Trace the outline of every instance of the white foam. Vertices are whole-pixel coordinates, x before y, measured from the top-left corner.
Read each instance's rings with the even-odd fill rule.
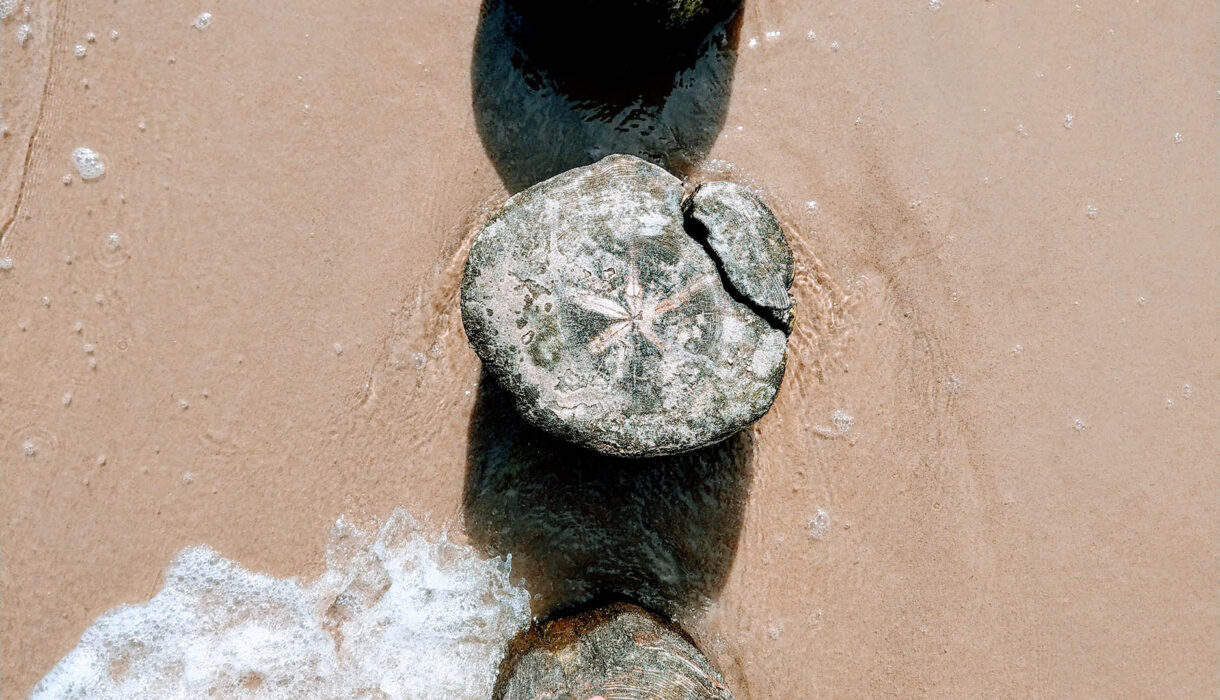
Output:
[[[451,543],[445,535],[430,538],[411,514],[399,509],[377,532],[366,531],[341,518],[332,529],[327,550],[327,570],[310,585],[249,571],[202,545],[181,551],[166,571],[164,587],[146,604],[119,607],[101,616],[82,636],[79,643],[34,689],[32,698],[221,697],[325,697],[488,698],[507,640],[529,622],[528,592],[510,582],[508,561],[481,558],[472,548]]]
[[[78,172],[83,180],[93,180],[102,176],[105,172],[105,165],[100,155],[92,149],[83,146],[74,149],[71,155],[71,159]]]
[[[829,511],[823,507],[819,507],[810,521],[808,525],[808,533],[809,537],[819,540],[823,539],[829,531],[831,519]]]

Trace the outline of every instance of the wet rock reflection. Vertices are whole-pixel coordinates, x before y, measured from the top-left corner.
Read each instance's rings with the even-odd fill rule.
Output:
[[[484,0],[472,60],[472,99],[476,126],[484,146],[504,183],[513,193],[572,167],[589,164],[613,153],[636,155],[680,174],[705,157],[724,124],[732,80],[740,14],[737,0],[720,0],[699,19],[680,30],[666,28],[648,30],[649,24],[634,22],[627,3],[549,3],[536,0]],[[573,31],[571,13],[605,5],[601,14],[580,23],[581,31]]]
[[[748,430],[716,445],[681,455],[642,459],[614,458],[557,441],[525,423],[514,410],[510,398],[491,378],[484,376],[470,424],[468,462],[463,506],[466,529],[473,542],[490,554],[512,554],[515,574],[524,576],[534,596],[535,613],[542,614],[600,600],[629,600],[673,617],[715,598],[723,585],[737,548],[751,476],[752,440]]]

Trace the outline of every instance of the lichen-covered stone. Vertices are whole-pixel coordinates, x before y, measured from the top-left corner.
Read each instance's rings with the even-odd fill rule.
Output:
[[[681,630],[636,606],[619,603],[534,626],[510,645],[509,653],[503,663],[493,696],[498,700],[573,699],[584,700],[595,697],[675,700],[732,699],[732,695],[719,672]]]
[[[528,421],[553,434],[605,453],[626,456],[647,456],[681,452],[719,441],[759,419],[771,407],[784,373],[787,336],[724,288],[720,272],[707,250],[684,230],[681,182],[658,167],[632,156],[610,156],[592,165],[570,170],[515,195],[477,236],[471,248],[462,280],[462,317],[469,340],[487,368],[513,396],[516,407]]]
[[[791,252],[779,223],[771,210],[748,188],[731,182],[717,181],[701,184],[684,205],[686,214],[700,225],[709,247],[720,263],[727,279],[737,293],[788,331],[791,323],[794,304],[789,291],[793,281],[794,264]]]

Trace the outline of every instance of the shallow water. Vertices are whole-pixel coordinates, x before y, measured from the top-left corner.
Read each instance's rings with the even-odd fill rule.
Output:
[[[0,25],[0,112],[9,133],[0,140],[0,461],[6,497],[0,532],[3,697],[21,696],[80,643],[82,632],[117,605],[149,606],[175,553],[205,544],[267,586],[304,600],[328,570],[322,534],[345,512],[363,522],[405,506],[484,558],[513,552],[512,585],[529,589],[531,612],[599,596],[643,595],[680,618],[742,697],[825,695],[1215,695],[1220,619],[1214,604],[1217,402],[1217,240],[1216,152],[1213,24],[1198,6],[974,3],[753,1],[741,19],[732,56],[709,55],[704,86],[724,91],[685,137],[688,179],[726,178],[755,186],[782,216],[798,256],[798,317],[787,376],[775,408],[732,453],[714,453],[687,471],[670,462],[635,479],[597,463],[531,468],[530,435],[500,432],[457,317],[456,279],[471,231],[520,183],[482,127],[505,115],[476,102],[480,2],[345,6],[302,0],[289,14],[273,4],[209,7],[35,0]],[[617,102],[595,130],[570,129],[544,152],[593,159],[586,137],[617,123],[665,131],[663,99],[633,121]],[[585,567],[556,513],[599,535]],[[70,156],[82,144],[103,155],[105,175],[83,181]],[[561,497],[588,478],[609,508]],[[576,110],[564,94],[523,133],[534,142],[554,109]],[[561,159],[524,160],[520,172],[559,167]],[[513,470],[524,470],[531,490],[513,494]]]
[[[528,591],[510,583],[507,561],[481,558],[473,549],[452,543],[445,534],[435,535],[405,510],[397,510],[380,528],[366,529],[341,518],[330,531],[325,572],[310,584],[248,571],[203,545],[182,550],[165,571],[163,587],[145,604],[124,606],[106,613],[85,630],[77,646],[32,690],[33,698],[362,697],[370,696],[488,698],[506,642],[529,622]]]

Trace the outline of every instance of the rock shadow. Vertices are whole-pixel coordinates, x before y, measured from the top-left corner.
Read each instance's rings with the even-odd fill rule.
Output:
[[[614,153],[635,155],[682,175],[705,157],[724,124],[735,64],[741,0],[705,0],[706,12],[679,29],[669,28],[642,13],[662,3],[583,3],[546,0],[483,0],[472,59],[472,100],[476,126],[483,145],[506,187],[514,193],[570,168],[586,165]]]
[[[511,398],[490,376],[484,374],[470,423],[467,471],[463,499],[464,526],[473,543],[490,555],[511,554],[515,574],[523,576],[534,597],[535,614],[549,614],[604,600],[625,600],[673,617],[714,600],[723,586],[737,549],[752,473],[753,440],[748,429],[720,443],[681,455],[639,459],[609,457],[559,440],[527,424],[514,409]]]

